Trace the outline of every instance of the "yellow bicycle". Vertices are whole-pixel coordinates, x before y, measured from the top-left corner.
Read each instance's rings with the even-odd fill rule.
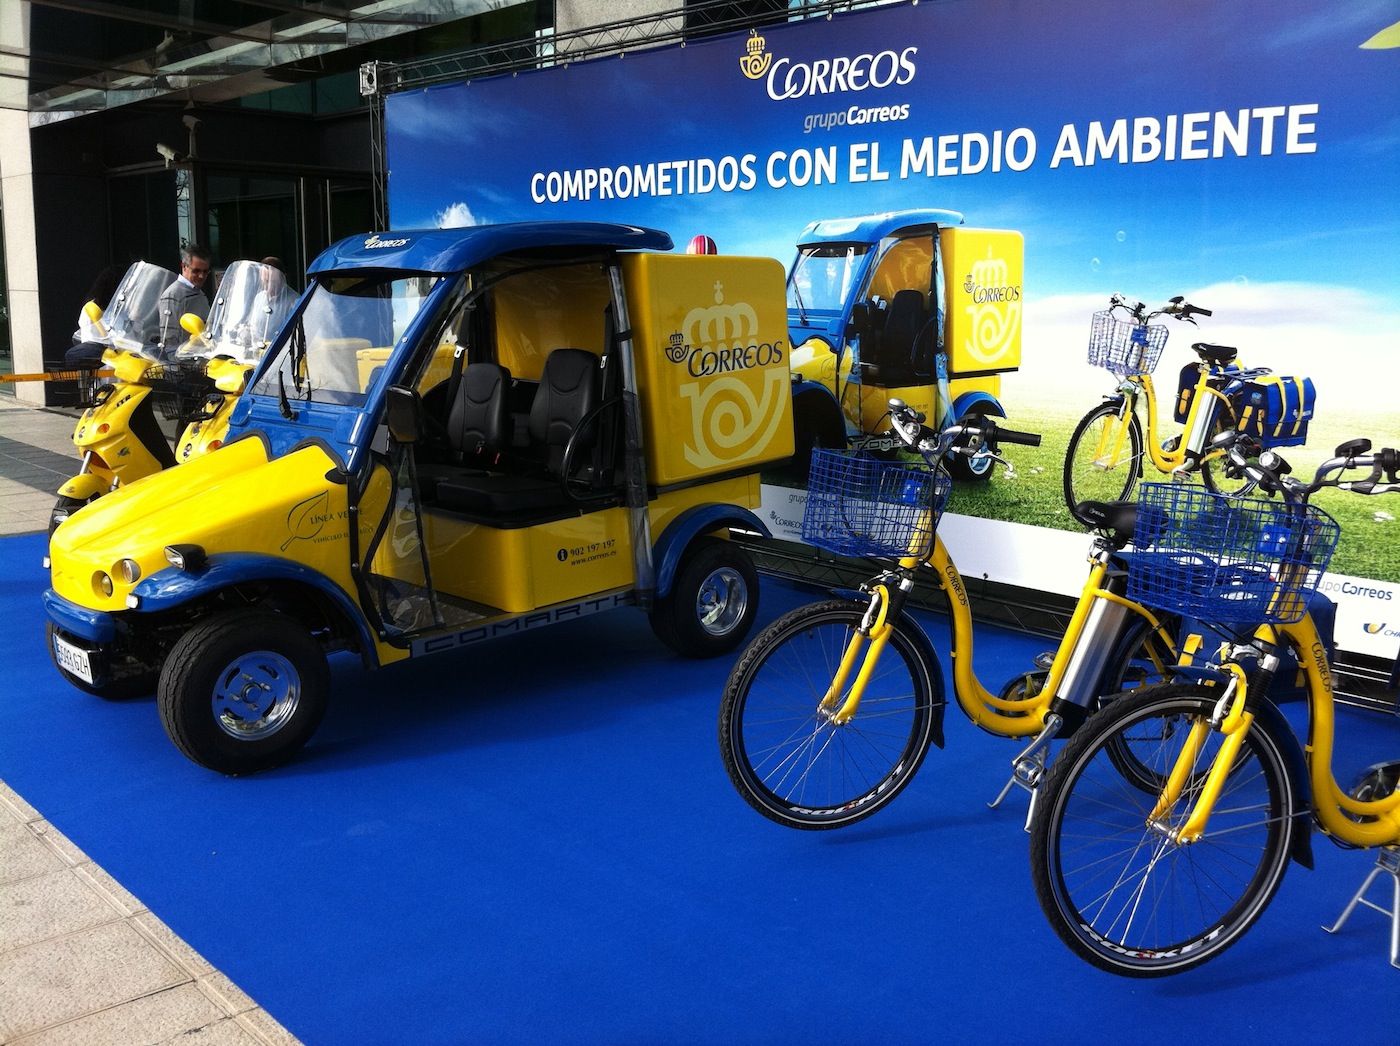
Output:
[[[1176,659],[1175,624],[1125,596],[1125,546],[1133,537],[1133,505],[1086,505],[1097,527],[1087,579],[1060,646],[1037,670],[1015,677],[995,695],[980,683],[972,668],[973,627],[968,592],[935,527],[951,482],[936,466],[948,452],[989,455],[988,446],[1038,443],[1040,437],[997,427],[988,417],[971,419],[936,432],[921,425],[923,418],[897,399],[889,401],[893,435],[920,454],[923,462],[881,461],[855,453],[819,450],[814,455],[803,528],[804,540],[842,555],[893,561],[851,596],[805,605],[779,618],[752,641],[731,671],[721,703],[718,744],[734,787],[757,812],[783,825],[806,829],[827,829],[855,823],[887,805],[909,784],[933,743],[943,748],[944,681],[938,655],[906,606],[917,577],[929,578],[945,596],[953,635],[952,674],[956,703],[973,723],[999,736],[1033,739],[1013,760],[1013,776],[996,803],[1016,784],[1033,790],[1041,778],[1050,741],[1076,728],[1103,694],[1161,679]]]
[[[1064,496],[1071,514],[1085,523],[1079,506],[1087,501],[1117,501],[1128,497],[1142,473],[1144,458],[1161,473],[1181,475],[1199,471],[1205,488],[1228,493],[1246,493],[1252,485],[1246,477],[1236,482],[1222,475],[1222,449],[1212,441],[1222,432],[1233,430],[1238,422],[1233,395],[1247,381],[1272,373],[1266,368],[1242,370],[1235,364],[1236,348],[1201,342],[1192,346],[1200,360],[1184,370],[1173,413],[1184,425],[1183,433],[1166,441],[1159,429],[1157,396],[1152,377],[1168,337],[1167,326],[1150,322],[1160,315],[1195,324],[1195,317],[1213,314],[1176,296],[1156,311],[1114,294],[1109,309],[1093,314],[1088,362],[1108,369],[1119,380],[1115,392],[1081,418],[1068,444],[1063,473]],[[1137,408],[1141,399],[1146,423],[1146,440]]]
[[[1305,601],[1324,569],[1340,528],[1307,499],[1325,485],[1370,495],[1399,490],[1400,453],[1358,440],[1342,445],[1308,484],[1288,477],[1284,462],[1270,451],[1249,466],[1237,446],[1230,459],[1265,491],[1282,493],[1282,499],[1226,499],[1183,485],[1145,485],[1139,508],[1139,527],[1152,517],[1153,548],[1133,554],[1127,594],[1185,614],[1237,623],[1235,642],[1223,647],[1217,664],[1188,681],[1148,687],[1105,703],[1073,737],[1045,775],[1031,821],[1031,869],[1041,906],[1059,937],[1082,959],[1112,973],[1141,977],[1179,973],[1215,957],[1245,934],[1274,896],[1291,859],[1311,868],[1310,817],[1335,841],[1346,846],[1383,848],[1381,866],[1400,868],[1400,761],[1371,767],[1350,790],[1338,785],[1332,770],[1334,723],[1332,676],[1326,648]],[[1286,650],[1295,657],[1305,677],[1310,726],[1305,749],[1265,692]],[[1400,916],[1396,916],[1391,962],[1400,965]],[[1365,478],[1343,479],[1353,470],[1370,470]]]

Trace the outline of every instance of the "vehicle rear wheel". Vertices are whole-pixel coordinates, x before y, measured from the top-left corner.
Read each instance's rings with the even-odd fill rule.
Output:
[[[99,685],[89,683],[66,669],[59,663],[54,644],[56,629],[52,622],[46,622],[46,644],[50,658],[58,672],[69,684],[86,693],[108,700],[122,700],[150,695],[155,690],[160,668],[140,663],[130,658],[124,659],[115,666],[118,673],[108,681]]]
[[[954,480],[966,482],[985,482],[990,479],[995,469],[996,463],[990,455],[983,455],[975,458],[959,453],[950,453],[945,459],[949,473]],[[982,409],[969,410],[962,420],[976,420],[986,413]],[[994,454],[999,451],[995,443],[988,443],[985,449]]]
[[[687,552],[681,563],[670,592],[657,600],[650,617],[653,629],[662,642],[686,657],[706,657],[719,655],[735,648],[749,632],[757,612],[759,593],[757,572],[747,551],[729,540],[701,539]]]
[[[325,654],[317,642],[293,619],[265,611],[238,611],[217,615],[195,626],[173,646],[160,677],[157,695],[162,723],[175,746],[193,762],[229,775],[253,773],[285,763],[310,739],[324,714],[329,688],[329,673]]]

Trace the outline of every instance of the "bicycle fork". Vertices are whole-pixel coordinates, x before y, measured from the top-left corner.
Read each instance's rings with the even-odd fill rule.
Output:
[[[870,591],[870,602],[862,621],[848,643],[828,690],[819,703],[818,712],[836,726],[844,725],[856,715],[865,689],[894,627],[893,622],[913,586],[912,578],[902,578],[892,594],[886,581],[875,582]],[[854,671],[856,675],[848,690],[847,683]],[[864,658],[860,660],[864,646]]]
[[[1228,661],[1224,666],[1232,676],[1208,720],[1199,719],[1195,721],[1174,763],[1156,803],[1148,818],[1148,827],[1176,845],[1189,845],[1198,841],[1204,836],[1211,815],[1255,716],[1245,709],[1248,687],[1244,670],[1237,664]],[[1195,767],[1211,730],[1223,734],[1223,740],[1202,780]],[[1184,821],[1174,827],[1171,822],[1171,812],[1187,787],[1194,779],[1199,785],[1196,796]],[[1265,680],[1270,678],[1279,661],[1276,656],[1268,655],[1260,661],[1260,677]]]

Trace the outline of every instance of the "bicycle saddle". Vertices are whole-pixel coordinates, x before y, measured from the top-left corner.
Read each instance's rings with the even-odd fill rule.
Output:
[[[1079,517],[1086,525],[1105,534],[1116,548],[1120,549],[1132,541],[1137,521],[1137,504],[1132,501],[1099,502],[1095,501],[1080,502],[1077,508]]]
[[[1205,343],[1194,343],[1192,349],[1205,361],[1212,364],[1223,366],[1233,361],[1237,356],[1239,350],[1235,347]]]

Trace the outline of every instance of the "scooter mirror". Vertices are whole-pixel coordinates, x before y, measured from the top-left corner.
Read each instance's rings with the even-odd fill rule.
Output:
[[[205,332],[205,321],[197,315],[192,313],[185,313],[180,318],[180,324],[183,329],[193,337],[199,337]]]

